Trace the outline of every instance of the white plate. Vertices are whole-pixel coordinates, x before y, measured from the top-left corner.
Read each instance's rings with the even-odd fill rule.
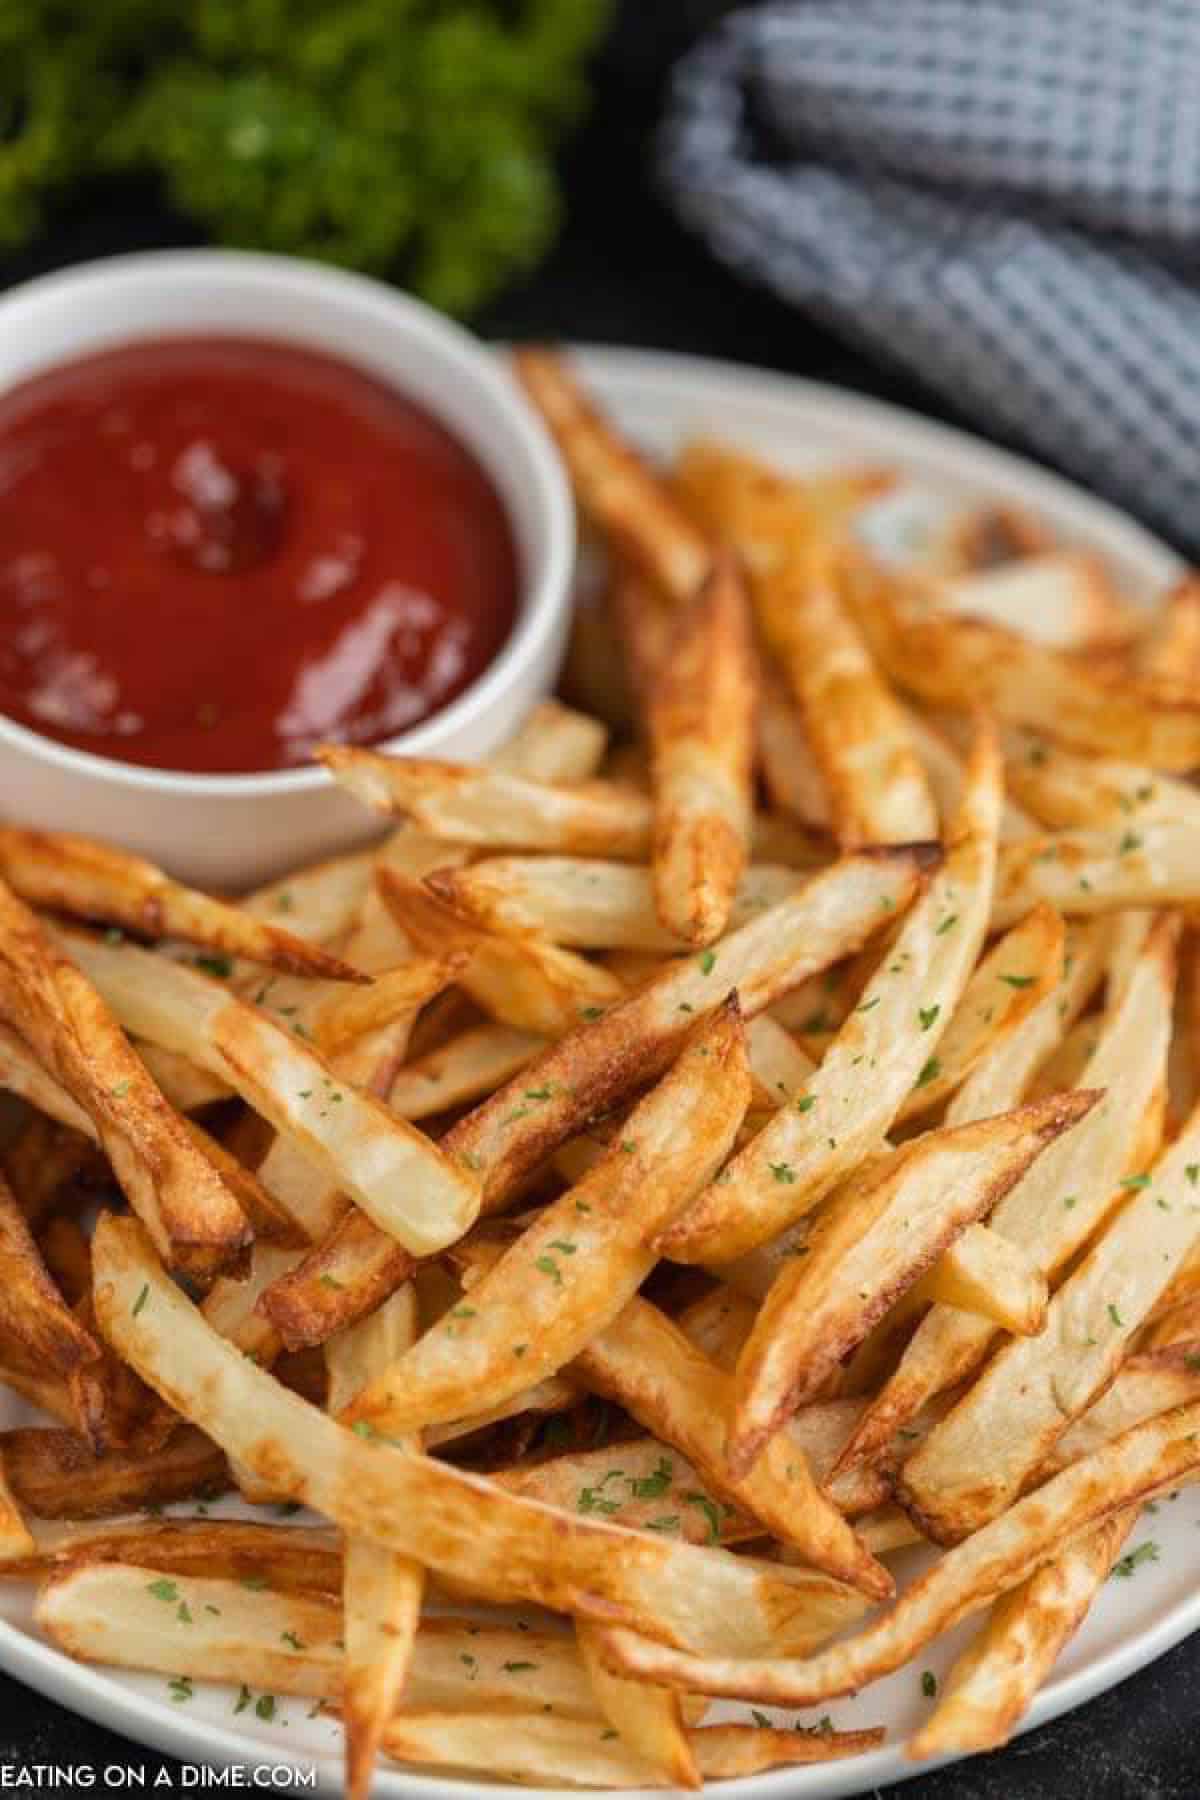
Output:
[[[692,433],[722,436],[794,469],[865,459],[901,467],[922,488],[960,499],[982,496],[1024,502],[1044,515],[1064,537],[1102,552],[1129,593],[1149,601],[1178,572],[1179,560],[1140,527],[1081,491],[1021,460],[907,413],[817,384],[712,361],[624,351],[592,350],[579,353],[584,373],[625,429],[651,448],[667,452]],[[144,1744],[193,1762],[315,1767],[322,1791],[340,1789],[340,1731],[324,1719],[308,1720],[308,1702],[280,1700],[273,1722],[260,1722],[250,1710],[234,1718],[232,1691],[198,1685],[192,1702],[172,1704],[164,1679],[112,1673],[74,1663],[41,1641],[30,1626],[28,1590],[0,1582],[0,1667],[70,1708]],[[1200,1490],[1191,1489],[1140,1522],[1130,1545],[1154,1538],[1160,1546],[1159,1561],[1144,1561],[1131,1579],[1110,1581],[1033,1706],[1025,1726],[1037,1725],[1092,1697],[1141,1668],[1200,1625]],[[930,1768],[905,1761],[900,1740],[930,1709],[920,1690],[924,1668],[941,1677],[973,1628],[969,1622],[910,1667],[829,1710],[838,1726],[884,1724],[895,1742],[852,1761],[790,1769],[719,1786],[720,1795],[767,1800],[828,1800],[872,1790]],[[379,1800],[460,1800],[481,1782],[384,1769],[376,1779]],[[16,1422],[18,1401],[0,1401],[0,1425]]]

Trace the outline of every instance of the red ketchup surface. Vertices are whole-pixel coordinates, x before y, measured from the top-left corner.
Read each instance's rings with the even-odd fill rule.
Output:
[[[403,394],[336,358],[279,343],[215,338],[149,340],[59,366],[0,395],[0,712],[63,743],[132,763],[194,773],[267,771],[303,764],[322,740],[370,743],[404,731],[448,703],[493,661],[514,626],[518,583],[516,550],[502,501],[473,454]]]

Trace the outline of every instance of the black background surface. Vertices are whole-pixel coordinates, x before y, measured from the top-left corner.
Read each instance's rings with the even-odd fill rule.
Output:
[[[742,286],[678,228],[657,200],[648,176],[649,136],[667,67],[703,27],[731,9],[728,0],[623,0],[613,33],[597,61],[594,112],[563,158],[569,220],[557,250],[535,277],[494,305],[479,323],[486,335],[589,340],[722,356],[830,381],[943,417],[952,417],[944,406],[905,377],[880,370],[770,297]],[[1197,1637],[1093,1703],[1016,1742],[1009,1750],[912,1779],[901,1791],[912,1800],[1191,1800],[1200,1793],[1200,1751],[1195,1738],[1200,1685],[1200,1643]],[[82,195],[33,251],[0,263],[0,283],[9,283],[90,257],[199,241],[165,211],[153,191],[126,188]],[[86,1721],[0,1674],[0,1763],[99,1767],[114,1762],[145,1768],[148,1793],[159,1769],[177,1766]]]

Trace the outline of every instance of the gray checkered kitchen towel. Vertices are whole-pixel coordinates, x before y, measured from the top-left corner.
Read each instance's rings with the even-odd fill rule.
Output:
[[[1200,0],[802,0],[739,12],[686,56],[676,71],[661,139],[661,175],[677,211],[723,259],[878,356],[906,366],[972,418],[1028,446],[1143,517],[1195,554],[1200,544]]]

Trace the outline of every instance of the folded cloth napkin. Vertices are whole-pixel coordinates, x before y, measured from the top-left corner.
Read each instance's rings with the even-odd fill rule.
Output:
[[[1200,554],[1200,0],[791,0],[736,13],[684,58],[674,74],[661,140],[661,176],[676,210],[723,259],[875,354],[909,368],[967,415],[1044,455]]]

